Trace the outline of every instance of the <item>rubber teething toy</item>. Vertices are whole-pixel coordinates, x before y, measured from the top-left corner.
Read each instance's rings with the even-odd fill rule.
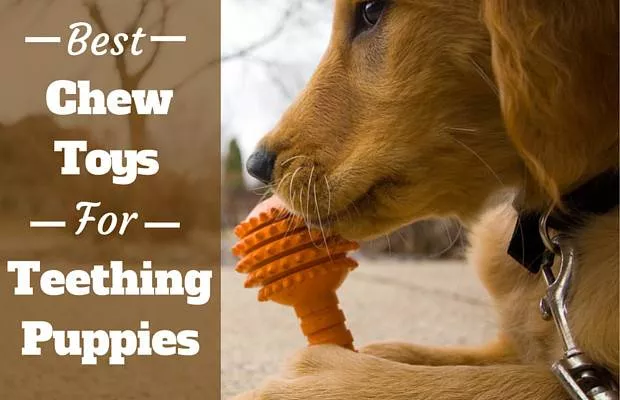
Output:
[[[234,255],[241,258],[236,267],[237,272],[248,274],[245,287],[261,287],[257,296],[260,302],[271,300],[277,303],[293,307],[301,323],[301,329],[310,345],[321,344],[335,344],[353,350],[353,337],[345,325],[345,316],[338,306],[339,302],[336,292],[350,271],[357,266],[357,262],[347,256],[347,252],[358,249],[358,244],[336,236],[323,237],[320,231],[308,229],[299,217],[284,215],[281,209],[273,207],[261,212],[254,212],[243,222],[235,228],[235,233],[240,240],[232,249]]]

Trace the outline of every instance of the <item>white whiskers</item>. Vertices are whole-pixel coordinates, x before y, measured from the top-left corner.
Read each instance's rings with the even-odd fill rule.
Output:
[[[440,257],[444,255],[453,248],[459,240],[462,234],[463,226],[459,223],[459,228],[456,235],[454,239],[452,239],[449,228],[447,225],[447,221],[443,220],[440,221],[449,241],[448,245],[442,250],[436,253],[429,256],[431,258],[436,258]]]
[[[312,183],[312,179],[315,168],[314,166],[313,166],[310,173],[308,182],[307,187],[307,193],[306,210],[306,214],[308,217],[309,213],[310,195],[310,188]]]
[[[496,96],[499,96],[499,91],[495,83],[491,77],[484,70],[473,58],[470,58],[471,63],[473,64],[474,68],[479,75],[480,75],[483,80],[492,90]]]
[[[331,212],[331,191],[328,179],[326,175],[324,175],[324,178],[326,185],[328,197],[327,215],[329,218],[329,216]]]
[[[308,157],[304,155],[299,155],[291,157],[284,161],[279,165],[284,166],[289,163],[293,161],[294,160],[299,159],[303,159]]]
[[[329,257],[331,258],[331,254],[330,254],[325,233],[322,222],[317,196],[316,187],[316,183],[313,184],[314,196],[315,206],[318,217],[319,224],[324,244],[327,251]]]
[[[505,185],[499,176],[487,162],[474,150],[461,141],[451,135],[449,135],[450,138],[458,143],[466,149],[471,153],[479,160],[480,160],[483,164],[492,174],[503,187]]]

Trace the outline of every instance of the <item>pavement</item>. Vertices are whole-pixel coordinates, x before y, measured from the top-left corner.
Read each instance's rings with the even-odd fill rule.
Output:
[[[496,326],[489,298],[471,268],[461,261],[417,261],[386,258],[382,259],[361,259],[359,268],[350,274],[339,291],[341,304],[357,347],[377,341],[390,340],[406,341],[424,345],[471,345],[480,344],[496,336]],[[257,386],[269,375],[277,374],[284,360],[306,344],[292,309],[273,303],[258,303],[255,290],[243,288],[243,277],[230,268],[222,268],[222,398],[226,399]]]

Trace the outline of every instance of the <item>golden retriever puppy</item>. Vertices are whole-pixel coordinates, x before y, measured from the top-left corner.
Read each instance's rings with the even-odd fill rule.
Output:
[[[516,225],[517,209],[544,212],[551,204],[561,208],[561,196],[607,170],[618,169],[618,7],[615,1],[582,2],[522,0],[337,0],[330,46],[309,84],[247,163],[251,174],[272,184],[289,209],[320,228],[333,230],[355,240],[382,234],[418,219],[436,216],[456,216],[471,228],[472,248],[470,259],[495,302],[501,331],[496,341],[480,348],[429,348],[403,343],[378,343],[353,352],[333,346],[315,346],[302,350],[288,365],[283,373],[241,399],[317,399],[552,400],[569,398],[549,367],[563,356],[562,343],[553,323],[541,319],[538,303],[547,288],[541,276],[528,272],[506,253]],[[619,371],[618,290],[618,205],[604,214],[589,219],[572,234],[580,270],[571,285],[568,321],[580,347],[598,364],[617,376]],[[498,194],[508,190],[519,194],[516,205],[498,202]]]

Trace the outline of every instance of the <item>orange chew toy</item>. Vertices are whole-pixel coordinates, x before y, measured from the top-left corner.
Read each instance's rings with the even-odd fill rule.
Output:
[[[345,316],[338,306],[339,301],[335,293],[351,270],[357,267],[357,262],[346,256],[346,252],[358,249],[358,244],[336,236],[326,237],[327,247],[320,231],[309,230],[299,217],[284,216],[282,210],[277,208],[271,208],[266,211],[253,215],[236,227],[235,233],[240,240],[232,249],[234,255],[241,258],[235,269],[241,273],[248,273],[245,287],[261,287],[257,297],[259,301],[271,300],[280,304],[292,306],[301,322],[301,330],[307,338],[310,345],[321,344],[335,344],[353,350],[353,337],[345,325]]]

